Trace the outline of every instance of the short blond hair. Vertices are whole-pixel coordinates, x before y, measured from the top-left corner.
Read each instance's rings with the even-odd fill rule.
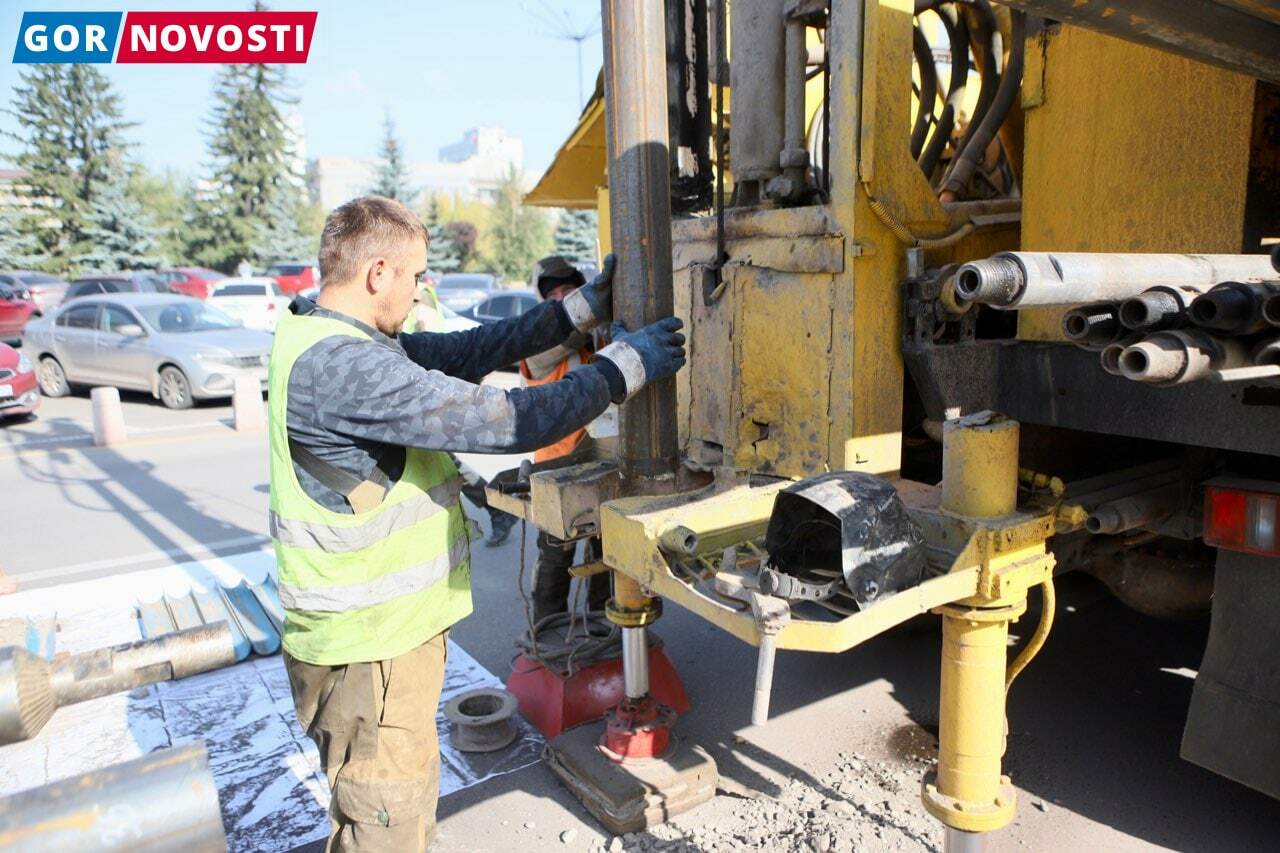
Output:
[[[400,251],[400,245],[406,240],[429,240],[427,229],[413,212],[400,202],[385,197],[371,195],[354,199],[333,210],[325,220],[319,251],[319,269],[322,283],[330,281],[341,282],[354,278],[368,258]]]

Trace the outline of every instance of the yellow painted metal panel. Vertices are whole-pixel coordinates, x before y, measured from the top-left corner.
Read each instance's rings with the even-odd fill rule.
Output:
[[[1050,32],[1040,46],[1044,54],[1029,66],[1042,74],[1024,86],[1025,126],[1022,249],[1030,251],[1159,252],[1240,252],[1254,84],[1250,78],[1157,50],[1074,27],[1064,26]],[[1060,309],[1020,311],[1019,336],[1025,339],[1060,340]]]

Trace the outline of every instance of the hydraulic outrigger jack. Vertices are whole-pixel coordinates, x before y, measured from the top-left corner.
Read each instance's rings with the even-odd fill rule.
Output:
[[[1014,819],[1017,799],[1009,777],[1000,773],[1006,738],[1005,697],[1011,682],[1042,646],[1053,619],[1052,560],[1041,541],[991,557],[979,583],[979,595],[934,609],[943,617],[938,765],[923,781],[922,800],[927,810],[946,825],[945,849],[951,853],[982,850],[986,833],[1002,828]],[[976,526],[1012,515],[1016,511],[1019,423],[986,412],[946,423],[944,435],[944,469],[941,510],[973,522]],[[1044,592],[1042,622],[1023,651],[1006,669],[1009,625],[1026,611],[1028,587],[1041,583]]]
[[[714,795],[718,774],[714,760],[702,748],[679,739],[671,729],[676,717],[672,709],[657,702],[650,693],[646,628],[661,615],[661,600],[645,596],[636,582],[620,573],[614,573],[614,596],[607,609],[608,618],[622,628],[625,697],[607,716],[604,731],[591,724],[572,729],[551,742],[545,754],[550,767],[603,825],[617,835],[660,823],[708,800]]]

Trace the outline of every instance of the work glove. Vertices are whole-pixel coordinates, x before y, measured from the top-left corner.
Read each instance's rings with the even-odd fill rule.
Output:
[[[617,368],[624,378],[627,400],[638,393],[646,384],[673,376],[685,363],[685,336],[678,331],[684,326],[679,318],[669,317],[629,333],[620,323],[614,323],[611,343],[597,353],[595,358],[608,360]]]
[[[603,270],[590,282],[575,290],[563,299],[562,304],[574,328],[579,332],[586,332],[601,324],[609,321],[612,317],[612,294],[613,278],[616,261],[615,256],[611,253],[604,259]]]

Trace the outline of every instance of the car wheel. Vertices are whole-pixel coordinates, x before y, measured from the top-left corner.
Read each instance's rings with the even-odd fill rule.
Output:
[[[60,363],[53,356],[46,356],[40,360],[37,375],[38,384],[41,392],[44,396],[54,398],[67,396],[71,390],[64,371]]]
[[[159,392],[160,398],[164,405],[171,409],[190,409],[194,403],[189,382],[186,376],[178,367],[166,366],[160,371],[159,380]]]

